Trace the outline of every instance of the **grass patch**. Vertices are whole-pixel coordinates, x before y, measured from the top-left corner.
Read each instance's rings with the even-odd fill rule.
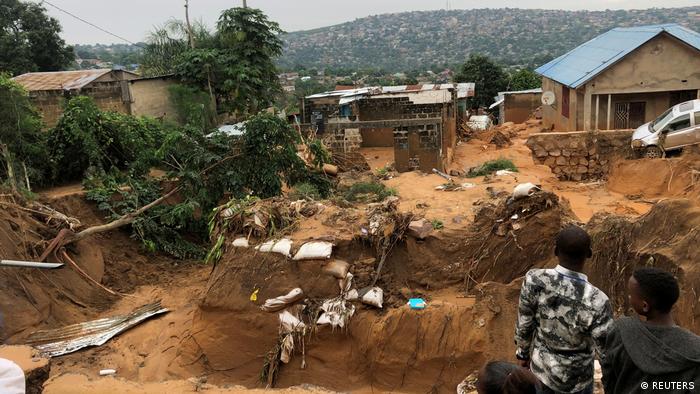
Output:
[[[500,158],[496,160],[492,160],[485,162],[479,166],[471,168],[466,176],[471,178],[475,177],[489,175],[497,171],[502,170],[507,170],[517,172],[517,168],[511,160],[503,158]]]
[[[387,188],[384,184],[376,182],[360,182],[352,185],[344,194],[344,198],[348,201],[355,202],[359,201],[364,202],[376,202],[384,200],[387,197],[397,195],[396,190],[392,188]]]
[[[442,229],[444,228],[444,224],[441,220],[437,219],[433,219],[431,222],[433,229],[438,230]]]
[[[318,189],[314,184],[304,182],[296,184],[290,192],[288,196],[290,200],[320,200],[322,196]]]

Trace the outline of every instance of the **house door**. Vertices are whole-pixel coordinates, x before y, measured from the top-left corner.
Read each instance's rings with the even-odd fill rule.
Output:
[[[631,102],[629,105],[629,121],[628,128],[635,129],[645,123],[645,102]]]
[[[634,102],[630,103],[616,103],[615,106],[614,129],[625,129],[636,128],[644,124],[645,116],[645,102]]]

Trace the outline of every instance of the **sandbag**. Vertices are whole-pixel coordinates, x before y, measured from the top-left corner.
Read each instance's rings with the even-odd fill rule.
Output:
[[[345,300],[350,301],[354,301],[359,299],[359,294],[357,289],[352,289],[346,293],[345,294],[344,296]]]
[[[294,348],[294,340],[292,335],[288,333],[283,339],[281,343],[281,347],[280,362],[287,364],[291,360],[291,356],[293,352]]]
[[[271,240],[255,247],[255,249],[261,252],[265,252],[267,253],[272,252],[281,254],[287,257],[291,257],[291,253],[292,241],[288,239],[284,238],[279,240]]]
[[[313,242],[308,242],[301,246],[299,250],[292,259],[294,260],[324,259],[330,258],[332,251],[333,245],[331,242],[321,241],[311,241]]]
[[[303,299],[304,295],[303,290],[299,288],[295,288],[285,295],[270,299],[267,299],[261,307],[262,310],[268,312],[275,312],[283,309]]]
[[[383,302],[383,290],[378,287],[373,287],[366,290],[364,294],[360,294],[360,299],[362,303],[380,308],[382,308]]]
[[[344,299],[340,298],[325,300],[320,309],[324,311],[318,318],[316,324],[319,325],[330,325],[334,328],[341,327],[339,328],[344,328],[354,314],[355,310],[355,306],[349,303],[346,303]]]
[[[280,329],[280,333],[305,332],[306,326],[302,321],[287,310],[285,310],[279,313]]]
[[[338,279],[338,283],[340,288],[340,293],[341,295],[346,293],[350,290],[352,286],[353,274],[348,272],[345,278],[343,279]]]
[[[237,247],[247,248],[249,247],[249,243],[247,239],[243,237],[235,239],[232,243],[232,246]]]
[[[342,260],[332,260],[324,266],[323,271],[325,273],[333,276],[338,279],[343,279],[347,276],[349,268],[349,264]]]

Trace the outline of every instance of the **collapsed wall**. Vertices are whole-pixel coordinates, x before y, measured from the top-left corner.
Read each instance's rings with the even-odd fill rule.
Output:
[[[625,314],[629,308],[626,290],[627,281],[636,268],[648,265],[656,266],[669,271],[678,277],[681,287],[681,297],[675,309],[675,317],[677,324],[700,333],[700,327],[697,290],[700,285],[700,270],[697,263],[700,259],[700,250],[697,246],[700,241],[700,235],[697,230],[700,226],[700,208],[687,199],[660,201],[645,215],[637,219],[633,219],[606,214],[599,214],[593,217],[586,227],[592,237],[594,255],[587,267],[591,281],[609,296],[617,315]]]
[[[633,130],[612,130],[614,131],[580,132],[556,132],[532,134],[528,139],[526,145],[531,149],[534,163],[547,165],[560,180],[571,180],[576,181],[605,178],[613,161],[618,158],[627,158],[632,156],[630,141]]]

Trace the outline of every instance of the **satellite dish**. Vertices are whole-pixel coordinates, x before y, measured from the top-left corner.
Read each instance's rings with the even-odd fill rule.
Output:
[[[543,105],[553,105],[555,102],[555,96],[554,92],[550,91],[546,91],[542,93],[541,101]]]

